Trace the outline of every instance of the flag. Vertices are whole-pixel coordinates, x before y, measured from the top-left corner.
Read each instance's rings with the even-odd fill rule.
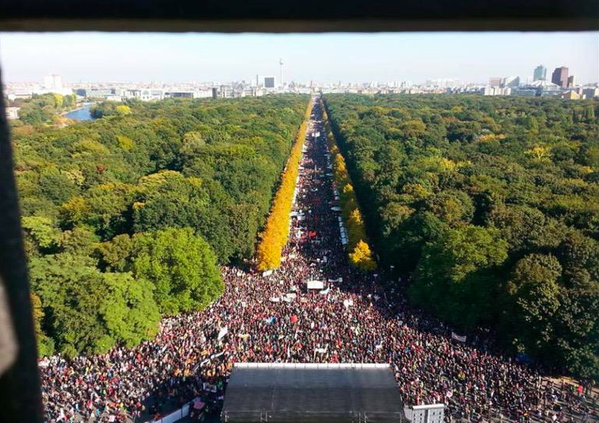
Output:
[[[228,328],[226,326],[222,328],[221,328],[218,334],[217,339],[218,340],[222,339],[228,332]]]
[[[463,343],[466,342],[467,337],[466,336],[462,336],[458,335],[454,332],[451,333],[451,338],[455,340]]]

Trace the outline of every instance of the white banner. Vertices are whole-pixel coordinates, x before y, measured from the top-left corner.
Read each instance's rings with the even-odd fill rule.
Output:
[[[228,332],[228,328],[226,326],[222,328],[221,328],[218,334],[217,340],[219,340],[223,338]]]
[[[321,281],[312,280],[307,282],[307,289],[315,289],[322,290],[324,287],[324,283]]]
[[[458,335],[454,332],[451,333],[451,338],[455,340],[463,343],[466,342],[467,337],[465,336],[460,336]]]

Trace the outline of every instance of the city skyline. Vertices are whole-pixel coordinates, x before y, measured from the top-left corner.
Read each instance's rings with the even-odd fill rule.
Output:
[[[370,34],[157,34],[102,33],[0,34],[0,60],[5,82],[39,82],[47,74],[60,74],[68,84],[83,81],[133,81],[174,83],[192,81],[203,82],[251,81],[257,75],[279,77],[279,61],[283,59],[285,81],[334,83],[339,81],[355,83],[370,81],[386,82],[408,80],[416,82],[441,78],[456,79],[466,83],[487,83],[490,77],[519,76],[532,82],[534,69],[541,64],[551,73],[556,67],[567,66],[581,84],[594,83],[599,80],[599,32],[578,33],[392,33]]]

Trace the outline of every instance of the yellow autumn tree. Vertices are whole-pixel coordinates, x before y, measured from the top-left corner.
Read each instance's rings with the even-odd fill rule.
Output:
[[[525,151],[525,154],[531,157],[536,162],[549,162],[551,159],[551,155],[549,150],[546,146],[537,145],[530,149]]]
[[[305,118],[299,129],[286,166],[283,172],[279,188],[273,201],[270,213],[263,231],[260,236],[260,241],[257,247],[257,268],[260,270],[274,269],[280,266],[282,252],[287,240],[289,233],[289,215],[292,209],[293,196],[299,171],[299,164],[300,162],[307,129],[307,121],[310,117],[312,106],[312,102],[310,101],[305,114]]]
[[[363,270],[368,271],[373,271],[376,267],[376,263],[371,252],[370,248],[367,243],[360,239],[351,253],[350,251],[349,257],[350,263],[357,268]]]
[[[325,110],[323,114],[329,149],[331,155],[333,167],[334,180],[338,190],[341,204],[341,216],[347,230],[348,240],[347,248],[349,255],[349,261],[352,266],[365,271],[370,271],[376,269],[376,263],[368,243],[363,217],[360,211],[357,198],[347,168],[346,163],[338,147]]]

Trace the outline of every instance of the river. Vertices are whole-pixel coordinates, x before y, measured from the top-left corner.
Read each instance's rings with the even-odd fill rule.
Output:
[[[91,114],[90,109],[92,105],[90,102],[89,104],[85,104],[82,108],[77,109],[65,114],[66,118],[77,121],[90,121],[95,119]]]

